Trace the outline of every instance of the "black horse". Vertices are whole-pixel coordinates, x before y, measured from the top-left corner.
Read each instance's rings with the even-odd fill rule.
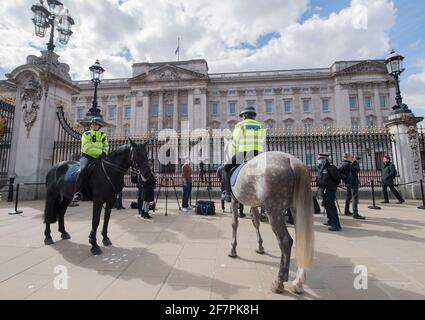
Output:
[[[124,175],[130,167],[139,174],[145,180],[150,178],[151,173],[148,161],[145,144],[136,144],[129,138],[130,144],[124,145],[109,153],[105,159],[99,160],[93,169],[87,182],[88,188],[91,191],[89,195],[93,203],[92,229],[89,238],[89,242],[92,246],[91,251],[93,255],[100,255],[102,251],[96,241],[96,234],[100,221],[100,217],[103,205],[105,204],[104,224],[102,229],[103,243],[106,247],[113,244],[107,235],[108,226],[111,210],[114,206],[117,194],[122,191],[124,184]],[[72,161],[64,161],[53,166],[49,171],[46,177],[47,192],[44,215],[45,229],[45,238],[44,243],[47,245],[53,244],[50,228],[50,224],[58,221],[59,227],[59,231],[62,239],[70,239],[70,235],[66,232],[64,224],[64,216],[68,206],[72,200],[75,189],[75,182],[66,182],[65,176],[69,169],[78,162]]]

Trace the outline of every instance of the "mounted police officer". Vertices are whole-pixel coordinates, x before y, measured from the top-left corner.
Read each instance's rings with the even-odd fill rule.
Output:
[[[74,196],[74,201],[80,201],[82,198],[82,194],[81,194],[84,184],[87,179],[87,169],[90,163],[94,162],[102,157],[106,156],[109,150],[109,146],[108,142],[107,135],[99,130],[100,130],[102,126],[102,122],[100,118],[96,117],[91,120],[90,125],[90,130],[86,131],[82,134],[81,143],[81,151],[82,155],[80,159],[80,172],[77,178],[76,185],[76,192]]]
[[[224,165],[222,173],[225,189],[224,198],[227,202],[231,202],[231,196],[230,171],[235,167],[251,159],[256,156],[261,152],[263,152],[263,146],[265,142],[265,133],[260,122],[256,120],[256,111],[254,107],[248,106],[242,110],[239,116],[243,118],[243,120],[236,124],[233,134],[233,140],[232,144],[233,150],[233,156],[231,160]]]

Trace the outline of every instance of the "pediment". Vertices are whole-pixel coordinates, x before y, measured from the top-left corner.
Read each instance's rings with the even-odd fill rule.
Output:
[[[342,74],[363,73],[383,73],[387,74],[387,71],[384,63],[382,63],[374,61],[364,61],[339,71],[337,74]]]
[[[160,81],[176,81],[200,79],[205,79],[209,78],[206,75],[199,73],[186,69],[172,65],[168,64],[163,65],[158,67],[128,80],[128,82],[136,82],[143,81],[141,82]]]

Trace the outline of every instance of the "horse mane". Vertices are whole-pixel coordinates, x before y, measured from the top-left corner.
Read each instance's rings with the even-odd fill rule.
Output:
[[[129,144],[125,144],[120,146],[116,149],[108,153],[107,157],[109,160],[114,159],[130,149],[131,145]]]

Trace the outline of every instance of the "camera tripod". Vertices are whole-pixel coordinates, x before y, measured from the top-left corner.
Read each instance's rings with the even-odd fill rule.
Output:
[[[204,164],[202,161],[200,164],[200,179],[198,185],[197,183],[196,199],[195,204],[197,204],[200,185],[202,182],[206,182],[207,184],[207,188],[209,199],[210,202],[211,200],[211,195],[210,190],[212,189],[211,182],[210,171],[208,171],[208,179],[206,179],[205,175]]]
[[[156,197],[154,210],[153,211],[155,212],[157,206],[156,206],[161,189],[164,186],[165,188],[165,216],[169,215],[168,214],[168,203],[169,187],[173,187],[174,192],[178,206],[180,212],[181,208],[179,201],[178,196],[174,182],[174,178],[171,176],[160,176],[159,179],[159,186],[158,191]],[[163,186],[163,182],[165,182],[165,183]]]

